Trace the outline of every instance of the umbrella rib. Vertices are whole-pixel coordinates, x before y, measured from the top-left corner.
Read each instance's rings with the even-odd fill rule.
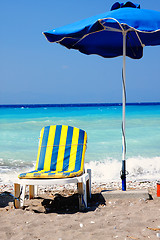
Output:
[[[122,31],[127,31],[125,32],[132,31],[136,31],[137,34],[137,32],[146,33],[150,33],[148,34],[153,33],[160,31],[160,28],[156,30],[150,31],[146,31],[137,29],[133,27],[132,27],[126,23],[120,23],[117,19],[109,17],[107,18],[99,19],[99,21],[106,20],[108,19],[116,21],[119,25],[121,27]],[[123,28],[123,25],[126,25],[130,28],[126,30]],[[102,23],[101,23],[102,25],[104,24]],[[140,38],[138,35],[139,39],[140,39]]]
[[[113,20],[118,23],[120,27],[122,30],[122,31],[118,30],[120,29],[112,28],[114,29],[116,29],[114,30],[118,32],[119,31],[121,32],[124,31],[124,30],[121,24],[118,20],[114,18],[109,17],[107,18],[99,19],[99,21],[108,20]],[[101,24],[104,26],[102,22]]]
[[[132,37],[132,39],[135,43],[135,39],[131,34],[129,35],[130,34],[127,35],[128,43],[129,47],[135,57],[136,55],[136,54],[133,47],[132,46],[130,41],[129,41]],[[134,32],[136,33],[135,30]],[[139,38],[138,39],[140,42]],[[141,45],[143,48],[142,44]],[[131,31],[130,30],[130,32],[131,32]],[[137,48],[138,48],[138,47],[137,46]]]
[[[140,43],[142,47],[145,47],[145,44],[143,44],[139,36],[137,31],[135,31]]]
[[[105,30],[105,28],[102,30],[101,30],[89,33],[85,35],[81,38],[75,43],[71,46],[74,46],[80,42],[82,40],[89,35],[93,34],[97,32],[101,32]]]
[[[124,30],[120,30],[115,28],[109,27],[105,27],[106,32],[108,29],[108,31],[117,32],[122,32]]]

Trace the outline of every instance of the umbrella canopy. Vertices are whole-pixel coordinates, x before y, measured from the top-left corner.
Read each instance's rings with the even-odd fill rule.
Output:
[[[151,45],[160,45],[160,12],[154,11],[152,10],[140,9],[140,5],[129,2],[124,3],[117,3],[112,6],[111,11],[91,17],[87,19],[71,24],[45,32],[44,33],[48,41],[52,42],[56,42],[70,49],[77,49],[81,52],[87,54],[97,54],[101,56],[106,58],[119,56],[123,54],[123,39],[122,32],[127,32],[126,47],[126,55],[131,58],[138,59],[142,57],[143,53],[143,47]]]
[[[140,9],[140,5],[129,2],[123,3],[117,2],[112,6],[110,11],[89,18],[81,21],[48,31],[43,33],[49,42],[55,42],[60,44],[70,49],[76,49],[85,54],[96,54],[106,58],[110,58],[124,55],[123,56],[123,109],[122,132],[122,169],[121,173],[122,183],[122,190],[126,190],[126,165],[125,156],[126,152],[125,129],[125,107],[126,103],[125,82],[126,77],[125,74],[125,57],[127,56],[134,59],[140,59],[143,55],[143,46],[149,46],[160,45],[160,12],[149,10],[144,9]]]

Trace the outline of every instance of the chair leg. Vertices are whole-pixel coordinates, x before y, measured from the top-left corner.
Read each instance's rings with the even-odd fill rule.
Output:
[[[19,198],[20,194],[20,184],[14,183],[14,192],[15,200],[14,204],[16,209],[20,208],[20,202],[18,198]]]
[[[21,191],[20,202],[20,207],[23,207],[24,205],[25,197],[26,189],[26,185],[22,185],[22,191],[21,189],[22,193]]]
[[[79,210],[83,210],[81,209],[84,207],[82,203],[83,201],[82,202],[82,197],[83,183],[81,182],[79,183],[77,183],[78,194],[79,202]]]
[[[83,182],[83,197],[85,208],[87,208],[87,185],[85,179]]]
[[[78,188],[79,200],[79,210],[85,210],[83,209],[87,208],[87,187],[85,179],[82,180],[84,181],[77,184]]]
[[[87,180],[86,185],[87,197],[87,201],[90,197],[89,184],[89,180]]]
[[[91,197],[91,169],[87,169],[87,173],[89,174],[89,180],[86,182],[88,182],[87,185],[87,195],[90,199]]]
[[[34,185],[29,185],[29,200],[34,198],[34,194],[35,196],[34,191]]]
[[[38,197],[38,185],[35,185],[34,188],[34,196],[37,197]]]
[[[84,198],[84,188],[83,184],[84,186],[83,182],[79,182],[77,185],[78,189],[79,199],[79,210],[84,210],[85,209],[87,205],[84,203],[86,202]]]

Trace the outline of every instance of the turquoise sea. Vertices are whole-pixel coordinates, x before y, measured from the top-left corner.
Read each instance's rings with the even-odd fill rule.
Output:
[[[78,127],[85,130],[88,136],[88,143],[86,155],[86,167],[92,168],[92,180],[96,182],[119,181],[120,177],[122,153],[122,135],[121,131],[122,117],[122,108],[121,104],[78,104],[74,105],[22,105],[0,106],[0,181],[5,183],[12,182],[19,172],[33,169],[35,164],[38,146],[38,139],[41,128],[45,126],[57,124],[63,124]],[[154,180],[159,179],[160,173],[160,103],[128,104],[126,107],[126,130],[127,152],[126,156],[127,164],[127,169],[129,172],[128,179],[132,180],[143,179]]]

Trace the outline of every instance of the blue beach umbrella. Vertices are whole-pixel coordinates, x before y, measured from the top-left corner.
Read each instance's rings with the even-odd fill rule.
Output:
[[[125,85],[126,77],[125,64],[125,60],[126,56],[135,59],[140,59],[143,55],[143,50],[144,46],[149,46],[160,45],[160,12],[149,10],[144,9],[140,9],[140,5],[129,1],[125,3],[116,2],[112,7],[110,11],[81,21],[48,31],[43,33],[49,42],[55,42],[60,44],[70,49],[76,49],[83,53],[88,55],[92,54],[96,54],[101,56],[105,58],[110,58],[119,56],[123,56],[123,69],[122,73],[123,85],[123,97],[122,112],[123,116],[122,125],[122,169],[121,173],[122,183],[122,190],[126,191],[126,152],[125,129],[125,110],[126,100]]]

